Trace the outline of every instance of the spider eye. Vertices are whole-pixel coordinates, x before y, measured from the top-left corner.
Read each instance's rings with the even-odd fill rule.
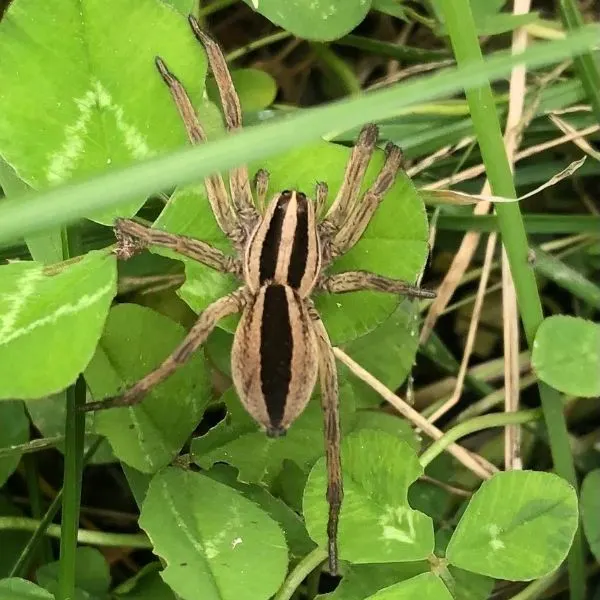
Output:
[[[291,196],[291,191],[286,189],[281,192],[281,196],[285,196],[287,197]]]
[[[299,192],[298,191],[297,196],[300,200],[304,201],[306,200],[306,196],[303,192]]]

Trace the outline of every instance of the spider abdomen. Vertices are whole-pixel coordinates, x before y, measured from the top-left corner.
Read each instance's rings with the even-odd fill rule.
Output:
[[[321,268],[321,249],[315,221],[315,211],[313,203],[302,192],[284,191],[272,199],[263,217],[252,234],[247,245],[244,264],[245,281],[254,293],[267,282],[288,286],[297,291],[302,298],[307,297],[313,289]]]
[[[316,381],[318,366],[317,345],[307,308],[296,290],[286,285],[269,284],[261,286],[245,309],[235,334],[232,352],[232,371],[233,381],[241,401],[248,412],[270,436],[281,436],[304,409],[309,400]]]

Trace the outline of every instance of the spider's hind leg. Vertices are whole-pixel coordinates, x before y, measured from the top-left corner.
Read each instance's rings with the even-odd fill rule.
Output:
[[[106,399],[101,401],[88,403],[80,408],[84,411],[93,411],[134,405],[142,401],[148,392],[171,375],[180,367],[187,362],[200,345],[202,345],[217,324],[219,320],[231,314],[241,311],[245,304],[245,288],[241,288],[236,291],[215,301],[200,314],[197,321],[179,345],[162,363],[159,367],[152,371],[121,395]]]
[[[328,545],[329,569],[332,574],[336,576],[338,569],[338,530],[339,518],[343,497],[343,484],[340,443],[341,437],[339,413],[339,389],[336,362],[329,337],[322,321],[316,310],[311,306],[309,310],[312,320],[313,329],[316,335],[319,354],[319,372],[321,392],[321,401],[324,421],[325,449],[327,476],[327,491],[326,495],[329,506],[327,529]]]

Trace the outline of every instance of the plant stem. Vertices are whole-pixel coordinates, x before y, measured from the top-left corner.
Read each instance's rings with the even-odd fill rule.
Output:
[[[534,581],[518,593],[510,598],[510,600],[534,600],[538,598],[541,598],[545,591],[549,588],[565,573],[560,569],[547,576]]]
[[[238,49],[233,51],[226,55],[226,62],[232,62],[253,51],[263,47],[291,37],[292,33],[285,31],[279,31],[254,41]]]
[[[527,259],[529,248],[519,203],[498,203],[496,207],[499,227],[507,254],[514,282],[521,318],[528,344],[531,349],[536,332],[543,319],[542,307],[533,269]],[[494,99],[489,82],[465,91],[479,145],[493,194],[512,198],[516,196],[512,173],[506,154],[498,116],[494,106]],[[560,394],[540,381],[539,392],[556,472],[577,489],[577,480],[569,443],[568,432]],[[464,67],[476,68],[483,60],[469,0],[454,0],[450,2],[440,3],[457,62]],[[582,539],[578,531],[569,555],[570,588],[572,600],[583,600],[585,593],[585,577]]]
[[[86,384],[81,374],[75,384],[69,387],[66,394],[67,404],[65,430],[65,451],[60,546],[60,555],[57,592],[59,600],[73,600],[75,593],[76,556],[83,467],[83,453],[85,434],[85,413],[78,408],[84,405],[86,400]]]
[[[290,600],[295,592],[308,575],[322,563],[327,557],[327,552],[321,548],[317,547],[300,561],[288,577],[274,598],[274,600]]]
[[[4,448],[0,448],[0,458],[15,455],[29,454],[55,447],[66,439],[63,434],[51,437],[35,439],[25,443],[9,446]]]
[[[63,489],[59,490],[56,496],[47,510],[43,518],[39,521],[36,529],[19,556],[7,577],[23,577],[33,556],[38,545],[43,538],[46,530],[57,513],[61,506],[63,493]],[[84,466],[90,460],[100,445],[103,438],[99,438],[90,446],[83,459]]]
[[[534,409],[515,412],[491,414],[479,416],[459,424],[448,431],[440,438],[434,441],[420,456],[419,461],[424,468],[429,464],[450,445],[466,435],[485,429],[515,424],[521,424],[531,422],[542,418],[542,409]]]
[[[195,16],[200,20],[204,19],[206,17],[235,3],[237,0],[215,0],[204,7],[200,8]]]
[[[340,86],[344,88],[348,95],[356,95],[361,93],[361,85],[353,71],[344,60],[335,53],[328,44],[313,42],[310,45],[315,54],[329,73],[339,80]]]
[[[85,544],[108,547],[125,547],[147,549],[152,548],[152,544],[145,534],[132,534],[110,533],[94,530],[78,529],[76,538],[80,542]],[[37,519],[26,517],[0,517],[0,531],[5,530],[36,531],[42,522]],[[45,529],[45,535],[62,539],[62,527],[56,524],[50,524]]]
[[[30,505],[31,514],[35,520],[39,520],[43,514],[43,510],[42,497],[39,484],[39,477],[36,460],[36,456],[26,455],[22,457],[25,471]],[[38,557],[41,563],[43,564],[53,561],[52,545],[47,541],[39,550]]]

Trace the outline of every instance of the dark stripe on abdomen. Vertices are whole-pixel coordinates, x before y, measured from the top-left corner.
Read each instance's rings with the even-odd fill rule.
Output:
[[[259,279],[261,286],[265,281],[274,279],[275,274],[284,221],[286,213],[286,208],[292,194],[288,193],[282,193],[279,198],[263,242],[260,255],[259,275]]]
[[[309,238],[308,233],[308,209],[307,204],[308,200],[304,194],[298,192],[297,197],[297,220],[288,270],[287,281],[290,286],[295,289],[299,288],[305,273],[307,263]]]
[[[278,285],[268,285],[264,291],[264,301],[261,328],[260,350],[261,388],[265,400],[267,411],[272,427],[276,427],[280,424],[283,417],[291,378],[291,366],[293,347],[293,341],[289,315],[289,310],[285,287]]]

